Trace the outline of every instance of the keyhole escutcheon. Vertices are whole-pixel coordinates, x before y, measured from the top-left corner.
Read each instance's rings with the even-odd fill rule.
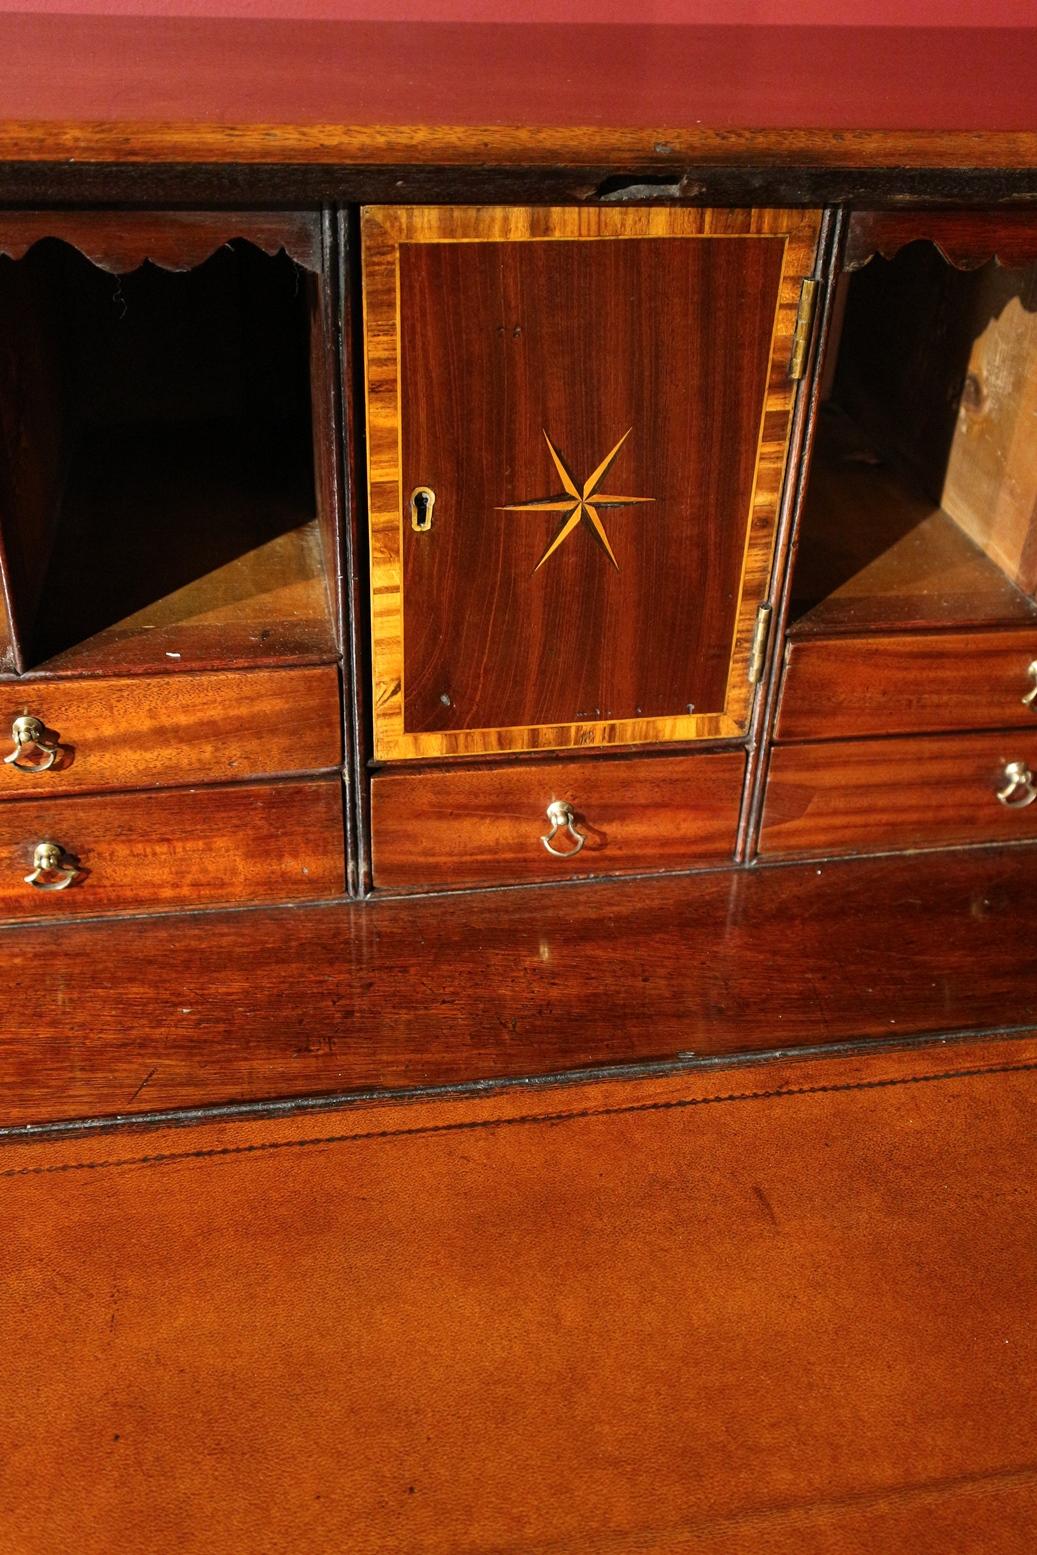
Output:
[[[420,533],[428,532],[432,526],[433,511],[436,499],[434,491],[426,486],[418,486],[413,491],[410,498],[411,525],[414,531]]]

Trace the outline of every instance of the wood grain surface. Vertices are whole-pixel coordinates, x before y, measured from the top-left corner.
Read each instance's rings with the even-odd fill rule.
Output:
[[[730,861],[733,854],[745,761],[742,751],[682,757],[659,756],[633,761],[591,760],[535,763],[478,770],[379,773],[372,780],[372,855],[375,887],[440,887],[579,878],[592,875],[684,869],[700,863]],[[541,843],[552,827],[545,810],[554,800],[570,804],[583,845],[573,857],[552,857]],[[576,844],[563,828],[551,845],[566,852]]]
[[[303,781],[73,798],[18,800],[0,806],[0,914],[6,921],[55,920],[96,915],[178,910],[231,904],[305,900],[339,895],[344,883],[341,786],[336,778]],[[68,888],[47,893],[26,883],[38,842],[55,842],[78,873]]]
[[[880,636],[794,639],[789,645],[775,736],[782,741],[1017,727],[1037,733],[1037,713],[1022,699],[1037,686],[1037,672],[1031,675],[1030,666],[1037,663],[1037,623],[1030,629],[964,633],[901,633]]]
[[[997,792],[1006,785],[1005,765],[1022,761],[1037,775],[1037,728],[1016,731],[777,747],[771,757],[759,848],[762,856],[806,854],[822,855],[957,844],[1029,840],[1037,833],[1037,803],[1012,808],[997,801]]]
[[[363,213],[373,607],[375,755],[381,759],[733,736],[744,731],[751,699],[747,670],[758,605],[766,592],[794,390],[787,371],[801,283],[814,262],[817,212],[377,208]],[[549,556],[568,513],[506,510],[540,498],[568,501],[548,438],[580,493],[619,442],[624,444],[594,490],[603,490],[599,526],[616,538],[605,543],[586,520]],[[417,485],[438,492],[431,530],[415,534],[406,509]],[[607,493],[653,499],[633,506],[608,507]]]
[[[196,267],[232,239],[244,239],[270,256],[282,251],[303,268],[316,272],[322,267],[319,215],[305,212],[148,211],[144,212],[80,210],[76,211],[7,211],[0,215],[0,253],[16,260],[43,238],[57,238],[81,251],[93,264],[115,274],[134,270],[147,260],[167,270],[184,271]]]
[[[1021,847],[714,872],[690,876],[258,911],[11,929],[0,934],[0,1121],[8,1123],[537,1075],[692,1054],[703,1057],[840,1042],[1037,1024],[1037,983],[1031,935],[1035,849]]]
[[[0,156],[12,160],[379,163],[602,162],[682,167],[713,164],[867,166],[1034,167],[1033,84],[1037,50],[1032,29],[742,26],[434,24],[196,18],[9,15],[0,20],[0,96],[5,113]]]
[[[1037,603],[1015,585],[921,485],[916,477],[907,475],[846,417],[834,411],[820,418],[800,525],[797,557],[791,585],[790,629],[798,636],[932,628],[957,628],[1037,622]],[[917,426],[927,408],[946,415],[947,396],[924,395],[916,383],[912,425]],[[926,349],[920,344],[910,355],[917,362]],[[912,397],[903,393],[903,415]]]
[[[861,268],[877,254],[890,261],[908,243],[925,240],[936,244],[944,258],[960,269],[974,270],[994,259],[1002,266],[1013,267],[1037,264],[1037,215],[1021,210],[994,210],[969,212],[933,211],[921,213],[897,211],[856,211],[850,215],[842,263],[847,272]]]
[[[233,1555],[304,1549],[311,1555],[457,1555],[461,1550],[532,1555],[638,1550],[660,1555],[946,1554],[1029,1555],[1037,1535],[1037,1418],[1032,1408],[1037,1260],[1029,1209],[1036,1166],[1037,1042],[1021,1039],[591,1085],[355,1108],[319,1115],[12,1144],[0,1154],[6,1273],[3,1307],[6,1548],[13,1555],[199,1552]]]
[[[948,454],[941,501],[946,511],[1013,584],[1031,598],[1037,595],[1037,441],[1032,430],[1037,421],[1037,262],[1022,270],[984,269],[977,277],[971,304],[974,337],[966,360],[956,422]],[[1033,225],[1034,251],[1037,255],[1037,220]]]
[[[9,600],[9,572],[6,557],[4,552],[2,535],[0,535],[0,673],[11,673],[16,669],[16,658]]]
[[[14,719],[28,714],[41,720],[61,751],[51,769],[34,773],[0,762],[0,800],[116,788],[141,788],[245,779],[338,767],[341,763],[342,741],[339,680],[335,665],[274,670],[75,680],[26,679],[0,683],[0,727],[4,757],[15,748],[7,733]],[[40,751],[29,749],[25,763],[40,763]]]

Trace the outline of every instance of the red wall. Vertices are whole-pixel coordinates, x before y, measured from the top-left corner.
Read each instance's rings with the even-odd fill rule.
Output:
[[[0,0],[0,12],[68,12],[119,15],[194,15],[362,19],[366,20],[551,22],[766,23],[789,25],[837,25],[1031,27],[1037,22],[1036,0],[517,0],[375,0]]]

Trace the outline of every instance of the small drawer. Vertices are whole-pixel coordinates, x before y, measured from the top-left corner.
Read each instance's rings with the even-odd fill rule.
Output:
[[[597,759],[523,764],[489,769],[377,774],[372,783],[373,876],[376,886],[398,888],[468,886],[679,869],[731,858],[735,845],[745,756],[741,750],[681,757],[662,756],[628,761]]]
[[[979,842],[1012,841],[1037,838],[1037,732],[847,742],[778,747],[772,754],[760,843],[763,856],[844,854]]]
[[[340,766],[342,737],[338,673],[334,665],[266,670],[88,679],[23,679],[0,683],[0,799],[114,789],[162,787],[313,772]]]
[[[236,904],[295,901],[342,894],[345,876],[341,787],[336,777],[262,785],[14,802],[0,807],[0,917],[10,921],[199,908]],[[40,869],[35,883],[26,879]]]
[[[951,634],[927,633],[792,641],[789,646],[776,732],[779,741],[921,733],[1019,726],[1037,728],[1037,625],[1022,629]]]

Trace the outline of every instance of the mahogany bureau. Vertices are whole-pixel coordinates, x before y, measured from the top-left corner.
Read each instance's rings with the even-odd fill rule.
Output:
[[[1031,896],[1037,824],[1037,51],[1033,33],[236,23],[0,17],[0,853],[3,1127],[38,1125],[849,1043],[1025,1030],[1037,1021]]]

